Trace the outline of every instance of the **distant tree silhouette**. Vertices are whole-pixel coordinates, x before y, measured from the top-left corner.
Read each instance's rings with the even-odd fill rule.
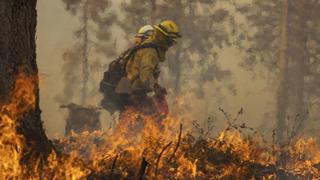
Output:
[[[74,16],[79,17],[81,26],[74,34],[76,38],[75,46],[65,52],[63,56],[64,62],[63,69],[65,85],[63,92],[57,98],[59,102],[66,103],[77,98],[75,96],[80,89],[81,104],[85,104],[88,100],[88,96],[91,96],[90,87],[88,87],[88,83],[93,82],[94,73],[96,72],[95,68],[101,68],[102,65],[97,61],[90,60],[92,54],[96,55],[98,53],[106,55],[114,54],[114,49],[109,46],[105,46],[104,42],[111,39],[110,27],[114,21],[115,15],[107,11],[111,6],[111,0],[62,0],[66,6],[66,10],[70,12]]]
[[[317,36],[320,33],[316,30],[319,26],[315,25],[319,21],[316,17],[319,13],[320,2],[316,1],[290,0],[276,1],[262,1],[254,0],[250,5],[237,7],[239,11],[245,14],[249,22],[252,29],[251,33],[247,33],[246,50],[247,56],[242,63],[243,66],[252,70],[256,65],[261,64],[269,70],[274,75],[278,77],[278,89],[276,97],[277,137],[280,142],[284,141],[287,129],[286,116],[292,114],[300,119],[305,117],[307,110],[310,106],[309,102],[317,96],[319,92],[314,91],[317,86],[315,82],[319,78],[319,71],[314,71],[319,67],[319,63],[315,63],[315,60],[320,51],[314,46],[320,42]],[[301,124],[301,128],[305,126]]]

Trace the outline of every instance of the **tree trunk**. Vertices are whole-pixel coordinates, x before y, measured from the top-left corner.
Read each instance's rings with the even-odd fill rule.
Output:
[[[292,39],[292,43],[290,43],[290,53],[295,62],[295,66],[294,73],[293,77],[295,77],[293,81],[295,85],[294,104],[294,112],[299,115],[299,119],[303,121],[304,116],[306,115],[307,109],[305,101],[305,83],[304,78],[305,76],[306,62],[308,58],[308,54],[306,45],[307,43],[307,39],[308,33],[305,29],[307,20],[306,15],[307,13],[304,5],[305,1],[303,0],[296,0],[294,5],[297,12],[298,18],[297,26],[295,27],[296,31],[295,31]]]
[[[36,6],[37,0],[4,0],[0,2],[0,62],[0,104],[10,103],[10,97],[15,81],[15,77],[23,68],[23,73],[37,76],[38,72],[36,61],[35,36],[37,19]],[[17,128],[17,132],[21,133],[26,141],[25,156],[23,160],[32,160],[35,158],[45,157],[50,153],[53,148],[52,144],[48,139],[45,134],[40,116],[41,111],[39,107],[39,90],[37,77],[34,82],[35,107],[33,110],[29,110],[19,121],[20,123]]]
[[[288,106],[288,60],[287,56],[288,44],[288,9],[289,5],[288,4],[288,0],[283,0],[282,16],[281,29],[280,54],[279,52],[279,65],[280,69],[279,86],[277,94],[276,114],[277,124],[276,131],[277,141],[281,144],[283,143],[285,139],[286,125],[285,118]]]
[[[177,97],[178,97],[181,92],[181,88],[182,82],[181,83],[182,77],[182,63],[180,57],[182,46],[182,44],[177,44],[176,50],[173,55],[169,62],[169,67],[174,78],[174,96]],[[180,17],[183,17],[183,5],[181,1],[176,1],[174,5],[177,9],[174,16],[174,19],[177,23],[179,25],[183,24],[183,19]]]
[[[82,92],[81,103],[83,106],[86,102],[87,98],[87,91],[88,87],[87,87],[89,76],[89,69],[88,46],[89,41],[88,36],[88,20],[89,22],[88,15],[88,0],[86,0],[84,5],[83,6],[83,45],[83,62],[82,66],[83,76],[83,81]]]

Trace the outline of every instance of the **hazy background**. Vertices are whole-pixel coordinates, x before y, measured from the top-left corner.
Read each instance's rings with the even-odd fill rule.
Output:
[[[65,9],[64,4],[59,0],[38,0],[37,54],[37,58],[40,75],[40,89],[42,116],[47,133],[51,137],[64,135],[64,119],[67,111],[59,109],[59,103],[54,99],[62,90],[63,86],[62,73],[63,60],[62,56],[66,49],[70,49],[73,45],[75,41],[73,33],[79,26],[79,18],[72,16]],[[226,90],[222,90],[223,100],[214,97],[214,93],[213,84],[208,83],[203,86],[205,93],[206,102],[191,95],[183,97],[183,103],[192,103],[192,109],[189,115],[191,119],[197,119],[202,120],[211,115],[216,116],[218,120],[217,124],[222,125],[225,121],[218,109],[220,107],[232,115],[236,115],[240,108],[244,108],[244,115],[239,119],[250,125],[264,130],[273,127],[274,123],[272,114],[274,110],[274,92],[270,92],[267,81],[259,76],[254,77],[248,72],[243,70],[239,65],[240,60],[243,54],[238,50],[234,48],[225,48],[219,52],[218,62],[222,69],[229,70],[232,72],[231,80],[234,84],[237,91],[235,95]],[[120,33],[117,35],[113,34],[114,38],[121,43],[117,43],[119,51],[128,47],[123,41],[124,36]],[[102,120],[105,127],[110,118],[107,113],[103,113]],[[102,64],[106,64],[113,59],[102,59]],[[91,104],[99,104],[99,98],[95,98]],[[98,83],[102,76],[104,71],[98,72],[101,76],[96,78]],[[78,88],[73,91],[80,91]],[[99,97],[99,91],[96,96]],[[183,28],[183,24],[179,25]],[[100,85],[96,82],[96,86]],[[173,98],[169,94],[169,98]]]

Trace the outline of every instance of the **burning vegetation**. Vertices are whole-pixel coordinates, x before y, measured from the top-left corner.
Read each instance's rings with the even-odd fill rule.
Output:
[[[279,23],[279,19],[269,16],[270,8],[277,11],[281,7],[281,23],[277,28],[271,23],[270,28],[281,31],[272,34],[281,34],[280,40],[273,44],[277,46],[281,44],[279,59],[285,66],[280,67],[282,83],[276,101],[283,107],[278,109],[278,128],[270,135],[272,140],[268,141],[254,129],[243,123],[238,124],[237,119],[243,113],[242,108],[233,120],[223,109],[219,109],[226,117],[226,127],[217,133],[214,122],[209,118],[206,126],[202,126],[196,121],[190,121],[177,115],[167,115],[165,118],[141,113],[132,106],[121,113],[116,127],[108,131],[93,130],[70,134],[64,138],[48,140],[44,131],[40,117],[39,100],[38,73],[35,54],[36,0],[13,0],[1,2],[1,22],[4,26],[0,30],[1,37],[0,96],[0,179],[144,179],[288,179],[320,179],[320,149],[315,138],[308,138],[301,136],[303,124],[301,119],[297,116],[292,127],[286,126],[284,114],[288,111],[288,97],[297,97],[294,109],[298,109],[299,114],[303,114],[304,102],[317,95],[317,86],[307,87],[318,82],[318,73],[311,74],[308,83],[304,82],[307,76],[305,69],[297,68],[308,66],[301,60],[308,59],[315,66],[315,57],[319,56],[316,48],[310,49],[309,56],[305,48],[300,46],[309,44],[315,47],[318,40],[316,32],[311,37],[299,36],[307,31],[315,32],[318,28],[313,21],[320,5],[315,1],[293,1],[283,0],[283,3],[269,3],[274,1],[253,1],[257,8],[249,15],[257,25],[264,25],[271,20],[257,17],[270,17]],[[225,10],[211,9],[216,1],[194,1],[193,4],[176,0],[174,4],[158,3],[152,0],[153,22],[164,11],[176,7],[184,11],[173,11],[169,18],[173,17],[183,24],[189,23],[185,34],[193,38],[206,40],[191,47],[187,44],[181,45],[174,54],[177,59],[184,59],[197,52],[202,53],[203,57],[215,59],[215,55],[212,51],[216,45],[231,44],[222,32],[228,32],[223,28],[212,29],[208,24],[220,23],[224,20],[235,22]],[[75,48],[82,47],[84,60],[82,100],[87,98],[88,66],[88,46],[91,42],[88,36],[88,20],[104,25],[101,29],[107,29],[111,18],[106,19],[96,13],[98,8],[102,13],[107,7],[108,1],[87,0],[81,7],[81,0],[63,0],[69,3],[70,10],[75,13],[77,7],[83,8],[84,26],[78,34],[79,37],[83,36],[83,43]],[[215,68],[205,69],[201,68],[199,82],[213,81],[212,76],[206,75],[215,71],[223,77],[229,76],[229,72],[220,70],[216,64],[208,65],[199,58],[199,66]],[[169,66],[177,68],[168,71],[174,74],[174,84],[182,84],[182,61],[177,61]],[[257,58],[255,52],[261,53],[265,46],[264,40],[259,34],[269,34],[262,28],[255,37],[263,41],[249,48],[253,56]],[[287,83],[294,84],[289,78],[295,72],[299,77],[294,94],[287,94]],[[70,109],[92,110],[96,123],[99,115],[94,109],[73,106],[69,106]],[[122,8],[126,8],[128,13],[135,9],[136,0],[128,5],[122,4]],[[78,59],[74,50],[65,54],[66,58]],[[207,27],[196,35],[192,35],[197,26]],[[237,7],[237,11],[247,11],[251,6]],[[66,88],[65,95],[73,95],[73,89]],[[271,47],[265,56],[269,57],[269,52],[275,52],[277,47]],[[202,17],[197,24],[192,24],[190,18],[198,19]],[[202,34],[210,34],[213,39],[202,38]],[[210,8],[211,16],[201,13]],[[304,92],[308,92],[310,97],[304,99]],[[297,47],[286,46],[292,41]],[[202,86],[197,86],[200,90],[198,94],[202,96]],[[307,27],[291,30],[290,27]],[[185,11],[190,15],[183,19]],[[194,67],[190,59],[188,67]],[[305,84],[306,90],[298,88]],[[107,33],[99,36],[103,37],[109,37]],[[186,42],[193,43],[194,39],[190,39]],[[25,67],[23,71],[18,70],[21,66]],[[256,38],[247,38],[259,42]],[[311,9],[307,13],[303,9]],[[99,49],[107,49],[98,45]],[[299,53],[306,57],[298,57]],[[277,135],[280,142],[275,141]],[[278,59],[273,57],[263,59]],[[287,62],[293,59],[295,63]],[[66,80],[76,82],[71,78]],[[194,8],[201,4],[201,8]],[[260,9],[265,9],[263,14]],[[129,24],[131,28],[136,26]]]
[[[194,120],[192,127],[184,126],[179,117],[168,116],[159,123],[155,116],[143,115],[134,109],[128,109],[122,114],[114,131],[107,132],[98,131],[73,134],[65,138],[54,140],[55,149],[51,153],[47,159],[33,159],[36,163],[29,164],[22,161],[25,156],[24,149],[28,148],[24,138],[19,132],[17,128],[22,121],[18,120],[35,107],[34,76],[21,73],[16,78],[15,85],[9,103],[1,105],[0,111],[1,125],[0,147],[1,155],[0,166],[2,170],[0,174],[1,179],[125,179],[251,179],[320,179],[320,151],[314,138],[306,139],[299,138],[292,141],[286,146],[282,146],[264,141],[262,137],[245,124],[237,125],[236,120],[228,122],[226,128],[215,136],[209,135],[213,129],[213,125],[203,128]]]

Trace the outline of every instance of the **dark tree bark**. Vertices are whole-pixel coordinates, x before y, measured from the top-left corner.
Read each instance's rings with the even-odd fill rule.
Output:
[[[23,73],[35,75],[37,78],[38,71],[36,61],[36,53],[35,38],[37,18],[36,6],[37,0],[2,0],[0,3],[0,77],[0,104],[7,103],[10,101],[10,94],[15,82],[15,77],[23,68]],[[25,157],[21,160],[26,160],[30,161],[36,158],[46,158],[53,148],[45,133],[40,116],[41,111],[39,107],[39,92],[38,79],[34,81],[36,87],[34,91],[36,99],[35,109],[31,110],[20,119],[17,131],[23,135],[26,141]]]

